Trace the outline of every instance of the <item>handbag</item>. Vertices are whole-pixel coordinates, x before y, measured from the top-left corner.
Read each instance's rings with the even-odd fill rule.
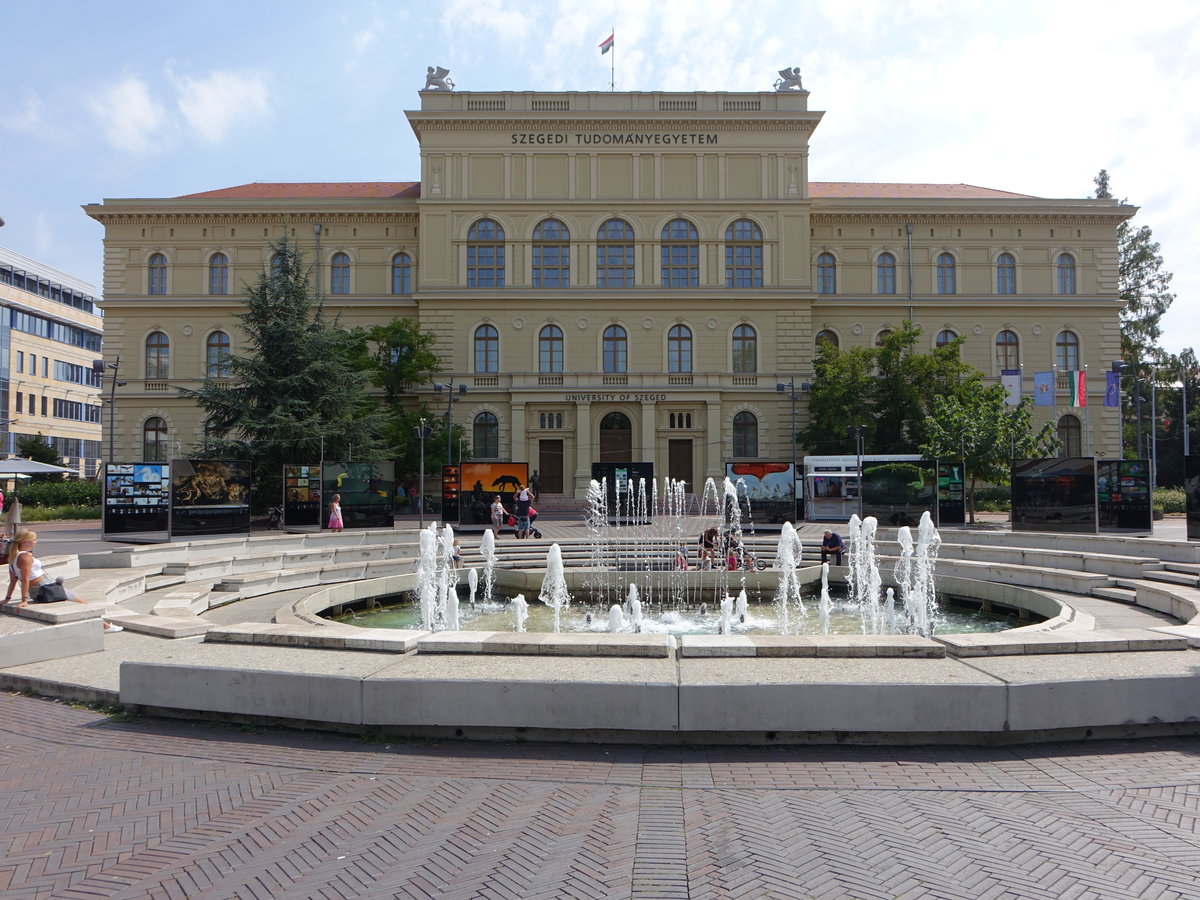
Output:
[[[40,585],[38,595],[38,602],[55,602],[66,601],[68,598],[66,589],[63,584],[56,582],[51,582]]]

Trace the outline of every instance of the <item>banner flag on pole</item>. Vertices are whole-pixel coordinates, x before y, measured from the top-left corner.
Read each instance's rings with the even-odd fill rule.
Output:
[[[1087,403],[1086,388],[1086,370],[1069,370],[1068,373],[1070,385],[1070,406],[1079,408],[1086,407]]]
[[[1115,371],[1108,371],[1106,374],[1106,386],[1104,406],[1109,407],[1120,407],[1120,373]]]
[[[1002,370],[1001,375],[1001,383],[1005,388],[1007,392],[1006,405],[1014,406],[1019,405],[1022,393],[1021,374],[1020,370]]]
[[[1039,372],[1034,374],[1034,406],[1055,406],[1055,394],[1054,371],[1047,372]]]
[[[608,53],[613,48],[614,42],[615,32],[608,36],[605,40],[599,44],[601,55]]]

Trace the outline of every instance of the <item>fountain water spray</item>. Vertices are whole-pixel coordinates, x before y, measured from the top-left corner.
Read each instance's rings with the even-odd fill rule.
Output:
[[[784,522],[777,546],[776,565],[780,571],[779,582],[776,594],[776,601],[780,609],[781,634],[788,634],[790,625],[790,610],[794,605],[802,618],[806,613],[801,594],[801,586],[797,568],[802,558],[802,544],[792,523]]]
[[[454,631],[459,630],[459,604],[457,592],[458,572],[453,565],[453,552],[454,533],[451,525],[446,524],[442,530],[438,577],[438,602],[442,619],[446,629]]]
[[[564,572],[561,549],[559,544],[555,543],[550,546],[547,558],[547,570],[538,597],[544,603],[553,609],[553,633],[559,633],[561,629],[561,609],[570,604],[571,598],[567,590]]]
[[[819,604],[819,617],[821,634],[829,634],[830,618],[832,603],[829,588],[829,565],[827,561],[821,564],[821,582]]]
[[[608,619],[608,631],[611,633],[617,633],[624,630],[625,620],[624,614],[620,605],[614,604],[610,609]]]
[[[478,585],[478,572],[474,567],[467,570],[467,579],[469,590],[469,603],[471,608],[474,609],[476,604],[476,597]]]
[[[733,598],[727,595],[720,603],[720,610],[719,633],[723,635],[729,634],[731,630],[731,622],[733,607]]]
[[[516,632],[525,632],[528,613],[528,605],[523,594],[519,594],[510,601],[510,606],[513,612],[515,625]]]
[[[495,569],[497,560],[495,548],[495,536],[493,531],[489,528],[484,531],[480,544],[480,553],[484,560],[484,581],[483,602],[492,602],[495,580]]]

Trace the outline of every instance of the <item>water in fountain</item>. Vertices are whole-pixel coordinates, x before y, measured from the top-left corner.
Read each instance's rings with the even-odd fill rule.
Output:
[[[436,549],[437,539],[435,526],[431,524],[428,528],[422,530],[419,535],[419,551],[417,567],[421,629],[433,631],[437,623],[436,597],[437,585],[436,576],[437,556]]]
[[[858,608],[864,634],[883,634],[882,584],[877,561],[875,543],[877,520],[869,516],[861,522],[855,514],[848,523],[849,542],[848,549],[848,586],[851,602]]]
[[[916,544],[911,556],[911,572],[906,589],[902,590],[906,631],[927,637],[931,636],[938,626],[941,614],[937,603],[934,576],[934,566],[941,541],[940,535],[934,526],[929,511],[924,511],[920,519]]]
[[[523,594],[518,594],[509,602],[513,613],[516,632],[526,632],[526,622],[528,615],[528,605]]]
[[[777,545],[776,564],[780,570],[779,583],[776,593],[776,601],[780,609],[781,634],[788,634],[790,625],[790,611],[794,606],[802,618],[806,613],[801,594],[801,586],[797,568],[802,558],[802,545],[794,526],[789,522],[785,522]]]
[[[442,620],[447,630],[457,631],[459,627],[459,605],[457,593],[458,570],[453,567],[454,541],[454,533],[451,525],[446,524],[442,530],[438,577],[438,601]]]
[[[720,603],[720,614],[719,633],[723,635],[728,635],[731,631],[731,623],[733,608],[733,598],[727,595]]]
[[[734,613],[736,618],[739,623],[743,624],[747,621],[748,611],[748,598],[746,590],[742,589],[736,599]]]
[[[484,560],[484,584],[483,601],[489,604],[493,599],[493,595],[495,579],[495,569],[497,561],[495,546],[495,535],[490,527],[484,531],[480,544],[480,553]]]
[[[547,570],[539,594],[539,599],[553,610],[553,633],[559,633],[561,629],[561,614],[562,608],[570,604],[571,598],[567,590],[560,545],[553,543],[549,550],[547,560]]]
[[[624,630],[625,620],[624,614],[620,605],[614,604],[610,609],[608,619],[608,631],[611,633],[617,633]]]
[[[832,604],[829,588],[829,562],[823,562],[821,566],[820,594],[818,608],[821,634],[829,634],[830,622],[830,616]]]
[[[469,590],[469,600],[470,608],[474,609],[476,605],[476,598],[478,586],[478,571],[474,568],[467,569],[467,579]]]

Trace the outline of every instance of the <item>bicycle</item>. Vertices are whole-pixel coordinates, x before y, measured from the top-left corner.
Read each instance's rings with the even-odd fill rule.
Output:
[[[281,506],[271,506],[267,511],[268,527],[272,529],[281,530],[283,527],[283,511]]]

